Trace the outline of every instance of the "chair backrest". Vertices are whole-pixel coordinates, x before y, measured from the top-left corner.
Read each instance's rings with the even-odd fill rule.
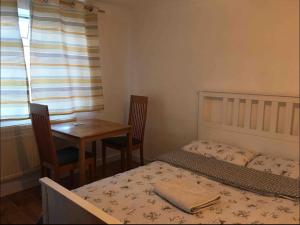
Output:
[[[133,126],[132,127],[133,137],[134,138],[142,142],[144,141],[144,134],[146,121],[147,113],[148,97],[140,96],[135,96],[131,96],[130,104],[129,121],[129,125]]]
[[[40,157],[41,163],[45,162],[54,165],[52,164],[57,164],[57,158],[55,146],[53,140],[50,123],[48,107],[46,105],[34,104],[30,103],[30,116],[36,140],[39,153]]]

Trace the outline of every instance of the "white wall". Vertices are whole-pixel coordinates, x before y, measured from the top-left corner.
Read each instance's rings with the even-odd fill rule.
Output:
[[[101,54],[102,75],[104,88],[104,99],[105,109],[100,116],[101,118],[123,123],[126,119],[124,115],[126,95],[128,91],[127,83],[129,59],[129,41],[130,33],[129,35],[130,12],[127,8],[113,4],[106,4],[96,0],[93,4],[106,11],[105,14],[99,13],[100,42]]]
[[[137,94],[148,95],[150,99],[146,139],[146,157],[153,158],[160,153],[177,148],[194,139],[196,126],[196,91],[201,90],[214,90],[238,92],[249,92],[269,94],[298,95],[299,91],[299,0],[161,0],[159,1],[144,1],[145,5],[135,10],[132,17],[131,62],[130,72],[131,92]]]

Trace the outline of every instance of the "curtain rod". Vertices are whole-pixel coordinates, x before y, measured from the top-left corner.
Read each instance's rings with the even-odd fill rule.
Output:
[[[99,11],[98,12],[102,13],[106,13],[106,11],[97,7],[90,5],[88,5],[81,1],[75,0],[70,1],[66,0],[59,0],[65,4],[72,5],[73,5],[77,2],[84,5],[85,9],[89,10],[93,10],[91,9],[95,8]]]

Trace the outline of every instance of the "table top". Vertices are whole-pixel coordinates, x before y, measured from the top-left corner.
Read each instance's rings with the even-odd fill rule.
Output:
[[[81,120],[72,122],[57,124],[52,125],[51,128],[52,132],[70,136],[81,139],[89,138],[94,137],[100,137],[112,133],[125,131],[131,128],[131,127],[132,126],[123,124],[107,121],[95,119],[91,119],[87,120]]]

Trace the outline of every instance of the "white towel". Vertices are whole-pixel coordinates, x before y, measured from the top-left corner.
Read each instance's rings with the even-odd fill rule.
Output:
[[[220,198],[220,195],[212,193],[206,190],[192,191],[188,188],[173,182],[159,182],[153,185],[154,191],[155,193],[172,204],[176,207],[186,212],[191,214],[195,214],[199,212],[203,208],[211,206],[217,203]]]

